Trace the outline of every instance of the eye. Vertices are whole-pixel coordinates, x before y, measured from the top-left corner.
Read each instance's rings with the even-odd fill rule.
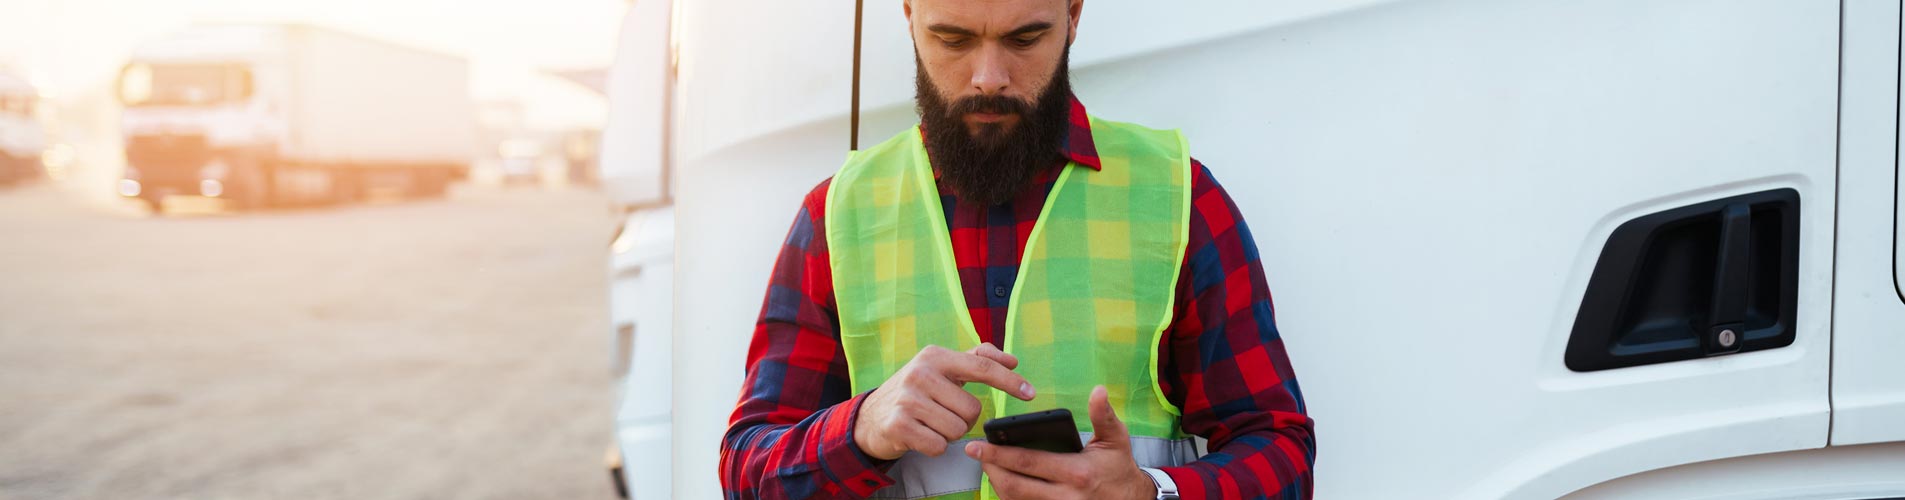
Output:
[[[1036,44],[1040,37],[1036,36],[1032,36],[1028,37],[1015,37],[1010,39],[1010,43],[1016,47],[1021,48],[1028,48]]]
[[[968,43],[969,39],[966,37],[946,38],[942,37],[941,40],[943,46],[950,49],[959,49],[965,47]]]

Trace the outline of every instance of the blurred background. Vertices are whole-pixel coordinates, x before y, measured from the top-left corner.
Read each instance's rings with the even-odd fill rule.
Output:
[[[602,498],[616,495],[602,468],[612,433],[605,258],[620,216],[598,187],[596,153],[606,113],[603,91],[626,0],[355,0],[0,0],[0,498]]]

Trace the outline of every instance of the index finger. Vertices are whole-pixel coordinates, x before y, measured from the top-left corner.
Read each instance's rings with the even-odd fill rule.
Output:
[[[1009,369],[1016,369],[1019,362],[1016,356],[1006,353],[990,343],[983,343],[966,352],[995,360]]]
[[[1027,380],[996,360],[976,354],[961,352],[947,358],[948,364],[942,367],[941,373],[956,383],[962,384],[970,382],[984,383],[1026,401],[1033,399],[1035,392]]]

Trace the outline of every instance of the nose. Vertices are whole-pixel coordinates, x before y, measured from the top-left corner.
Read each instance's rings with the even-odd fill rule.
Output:
[[[982,95],[998,95],[1009,85],[1010,79],[1006,66],[1005,58],[1000,48],[995,45],[988,47],[981,47],[973,60],[975,66],[972,73],[971,85]]]

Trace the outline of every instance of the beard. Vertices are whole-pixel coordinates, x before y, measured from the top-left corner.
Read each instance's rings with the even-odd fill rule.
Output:
[[[1067,129],[1070,90],[1068,74],[1069,46],[1059,60],[1052,79],[1038,94],[1035,103],[1001,95],[970,96],[949,103],[929,78],[916,54],[916,100],[930,161],[941,177],[962,199],[989,207],[1006,202],[1025,189],[1039,173],[1055,166]],[[970,131],[963,118],[968,113],[1014,114],[1020,118],[1010,129],[999,123],[982,123]]]

